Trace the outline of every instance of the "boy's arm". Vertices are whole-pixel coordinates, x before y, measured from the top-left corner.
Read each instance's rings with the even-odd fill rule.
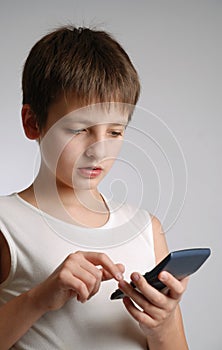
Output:
[[[8,349],[20,338],[21,338],[37,319],[41,317],[44,311],[35,306],[31,297],[30,292],[22,294],[21,296],[15,298],[0,308],[0,329],[1,349],[4,350]],[[4,282],[7,278],[9,274],[11,261],[9,248],[5,238],[0,231],[0,283]]]
[[[120,280],[125,267],[121,264],[114,264],[106,254],[94,252],[82,252],[80,251],[69,255],[55,271],[44,281],[32,289],[14,298],[0,308],[0,328],[1,350],[7,350],[21,338],[32,326],[37,320],[47,312],[59,309],[70,299],[76,296],[79,302],[85,302],[99,290],[101,282],[113,278]],[[0,231],[0,278],[2,283],[7,277],[10,270],[10,252],[6,241]],[[99,269],[97,266],[103,266]]]
[[[26,333],[29,329],[45,312],[45,310],[40,308],[34,301],[32,297],[32,291],[24,293],[19,296],[14,298],[9,302],[0,308],[0,330],[1,346],[1,350],[6,350],[10,348]]]
[[[0,230],[0,284],[7,279],[8,275],[9,275],[11,263],[10,254],[9,248],[7,243],[3,235]]]
[[[188,346],[186,341],[181,313],[179,305],[177,305],[174,315],[170,322],[168,327],[165,328],[165,332],[163,331],[161,332],[161,336],[157,337],[148,337],[147,340],[149,345],[149,349],[152,350],[160,349],[163,350],[169,350],[176,349],[187,350]],[[166,241],[164,232],[160,222],[155,216],[152,216],[152,222],[154,242],[156,261],[157,265],[169,252]]]
[[[147,338],[147,343],[150,350],[171,350],[173,349],[188,350],[188,346],[186,340],[184,332],[181,314],[180,315],[179,302],[186,287],[188,280],[186,277],[181,281],[179,281],[171,275],[167,273],[165,275],[167,279],[162,280],[161,275],[164,276],[163,272],[158,276],[161,280],[170,290],[169,294],[165,295],[149,285],[140,273],[134,272],[136,273],[131,274],[131,278],[138,290],[134,289],[130,284],[124,281],[119,281],[119,288],[128,296],[122,299],[128,311],[137,322]],[[157,218],[152,217],[152,222],[156,263],[158,263],[168,254],[168,250],[164,234],[162,230],[161,225]]]

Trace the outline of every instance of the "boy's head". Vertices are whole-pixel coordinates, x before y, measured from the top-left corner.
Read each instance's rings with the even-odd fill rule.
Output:
[[[135,105],[138,99],[140,90],[140,85],[137,73],[128,56],[121,46],[108,34],[103,31],[98,31],[87,28],[77,28],[68,26],[60,28],[50,33],[37,42],[31,50],[24,66],[22,82],[23,94],[23,104],[28,104],[35,116],[39,129],[43,128],[46,122],[49,108],[58,98],[72,96],[76,99],[77,104],[83,106],[99,102],[119,102],[126,104]]]

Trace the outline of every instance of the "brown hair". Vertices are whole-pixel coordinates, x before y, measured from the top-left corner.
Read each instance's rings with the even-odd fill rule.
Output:
[[[44,125],[46,121],[49,106],[62,94],[73,93],[82,105],[86,105],[97,102],[112,102],[112,101],[135,105],[139,97],[140,87],[139,79],[136,71],[127,54],[116,40],[108,33],[87,28],[76,28],[72,26],[68,26],[59,28],[40,39],[33,47],[30,52],[24,65],[22,81],[23,97],[23,104],[30,104],[32,110],[36,116],[40,130]]]

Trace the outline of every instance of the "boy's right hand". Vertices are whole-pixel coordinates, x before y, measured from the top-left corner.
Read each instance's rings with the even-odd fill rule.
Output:
[[[101,282],[113,278],[118,281],[123,279],[123,273],[125,269],[122,264],[114,264],[110,258],[104,253],[95,252],[77,251],[76,253],[70,254],[60,266],[43,282],[28,292],[34,303],[45,312],[59,309],[70,299],[77,296],[77,300],[83,303],[97,293],[100,287]]]

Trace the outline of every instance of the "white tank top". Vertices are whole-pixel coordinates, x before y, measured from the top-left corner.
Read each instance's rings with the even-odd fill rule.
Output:
[[[115,263],[124,263],[126,270],[124,275],[127,281],[134,270],[144,273],[154,267],[155,259],[152,226],[149,214],[144,210],[136,210],[131,206],[127,204],[119,205],[111,201],[107,205],[110,211],[110,216],[108,221],[103,227],[90,229],[77,226],[61,221],[41,211],[24,200],[16,194],[0,197],[0,230],[6,238],[10,249],[11,259],[11,269],[7,280],[0,285],[0,306],[14,297],[30,289],[47,278],[70,253],[80,250],[105,252]],[[67,302],[64,307],[57,311],[48,312],[37,321],[30,329],[12,348],[26,350],[36,349],[47,350],[132,350],[147,349],[146,340],[136,321],[127,312],[121,300],[110,300],[110,296],[117,287],[117,282],[113,280],[102,282],[99,292],[88,301],[83,304],[74,299]]]

